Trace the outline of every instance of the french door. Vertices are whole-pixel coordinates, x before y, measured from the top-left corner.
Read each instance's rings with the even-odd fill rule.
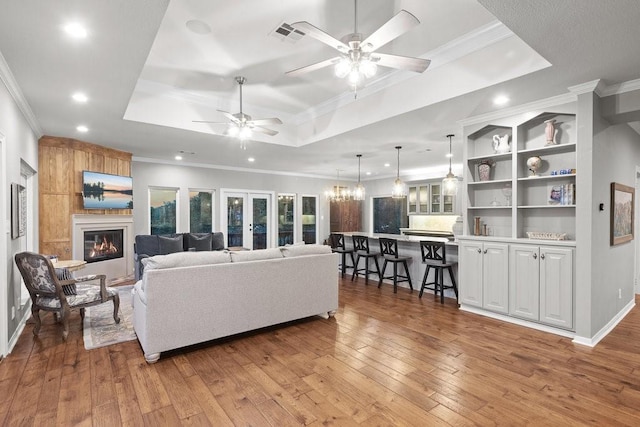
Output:
[[[224,192],[223,197],[223,203],[224,219],[223,230],[226,230],[227,247],[241,247],[249,249],[262,249],[271,247],[271,195],[263,193]]]

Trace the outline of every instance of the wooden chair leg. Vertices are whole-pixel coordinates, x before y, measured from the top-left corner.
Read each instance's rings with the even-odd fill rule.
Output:
[[[387,260],[385,258],[385,261],[383,263],[382,271],[379,275],[378,289],[379,288],[380,288],[384,278],[384,273],[386,269],[387,264]]]
[[[419,295],[419,298],[422,298],[424,290],[426,287],[426,285],[428,280],[428,276],[430,269],[430,267],[431,266],[427,265],[425,270],[425,274],[424,274]]]
[[[38,335],[41,328],[41,324],[40,313],[39,315],[40,310],[32,304],[31,312],[35,322],[35,325],[33,330],[33,334],[37,336]]]
[[[397,293],[397,268],[398,264],[397,262],[393,262],[393,277],[394,289],[394,293]]]
[[[360,259],[360,255],[357,255],[352,274],[351,281],[353,281],[357,274],[359,261]]]
[[[119,308],[120,302],[119,295],[120,294],[116,293],[113,298],[114,311],[113,316],[116,324],[120,324],[120,319],[118,315]]]
[[[410,286],[410,290],[413,291],[413,287],[408,267],[407,260],[403,261],[403,264],[407,278],[408,282]]]
[[[63,340],[66,341],[69,333],[69,324],[70,310],[66,309],[62,312],[63,333]]]
[[[444,269],[442,268],[439,269],[440,277],[440,288],[441,296],[440,294],[441,304],[445,303],[444,302],[444,284],[443,280],[444,274]]]

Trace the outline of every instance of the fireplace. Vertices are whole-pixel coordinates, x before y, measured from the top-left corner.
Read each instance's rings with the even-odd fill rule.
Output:
[[[116,229],[112,230],[84,231],[84,260],[88,263],[93,263],[113,259],[121,258],[124,256],[123,249],[123,229]]]

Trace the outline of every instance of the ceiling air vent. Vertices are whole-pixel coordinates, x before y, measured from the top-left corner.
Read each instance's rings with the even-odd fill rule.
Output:
[[[271,35],[283,41],[287,41],[291,43],[295,43],[303,37],[305,33],[292,27],[292,26],[288,24],[283,22],[283,23],[270,33]]]

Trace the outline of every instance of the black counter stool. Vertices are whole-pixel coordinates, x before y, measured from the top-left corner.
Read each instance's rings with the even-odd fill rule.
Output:
[[[365,276],[365,283],[368,284],[368,278],[370,273],[377,274],[380,278],[380,270],[377,258],[380,254],[376,252],[371,252],[369,248],[368,237],[359,235],[352,235],[353,246],[356,256],[353,273],[351,280],[352,280],[362,272]],[[369,259],[373,259],[376,269],[372,271],[369,267]],[[365,268],[358,268],[361,257],[365,259]]]
[[[329,237],[329,241],[332,251],[332,252],[341,254],[341,263],[340,265],[341,277],[344,278],[345,270],[348,269],[354,269],[355,265],[354,254],[354,249],[347,249],[345,246],[344,235],[339,233],[331,233]],[[346,257],[348,254],[351,260],[351,265],[346,265]]]
[[[393,279],[394,289],[395,294],[397,291],[397,282],[407,281],[409,285],[412,292],[413,288],[408,267],[407,261],[413,257],[407,256],[401,256],[398,254],[397,243],[397,239],[383,238],[379,238],[380,250],[384,261],[379,280],[378,287],[381,286],[383,279]],[[388,261],[389,262],[393,263],[393,276],[384,276]],[[401,263],[404,267],[405,275],[398,274],[398,264]]]
[[[456,296],[456,301],[458,298],[458,292],[457,285],[453,271],[453,266],[456,262],[447,262],[446,257],[446,247],[444,242],[432,241],[420,241],[420,245],[422,257],[422,262],[426,264],[426,268],[419,296],[421,298],[425,289],[433,290],[436,297],[440,290],[441,303],[444,303],[444,289],[453,289]],[[444,286],[443,273],[446,268],[448,270],[452,285],[448,286]],[[429,272],[433,267],[435,276],[433,282],[427,282]]]

